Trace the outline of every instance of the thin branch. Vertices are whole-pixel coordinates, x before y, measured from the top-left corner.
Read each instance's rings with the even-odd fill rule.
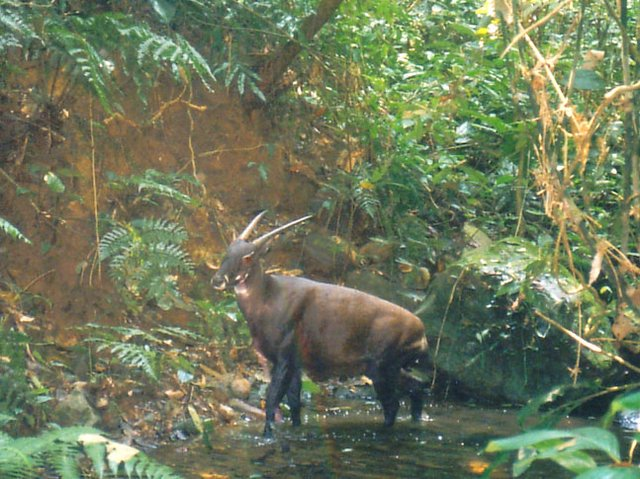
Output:
[[[587,136],[591,136],[597,128],[596,121],[602,115],[604,111],[615,99],[624,94],[640,89],[640,81],[630,85],[620,85],[612,89],[604,95],[603,100],[594,113],[589,123],[589,128]]]
[[[562,10],[562,8],[573,0],[565,0],[559,4],[548,14],[525,29],[524,29],[515,36],[504,50],[500,56],[501,60],[509,51],[514,46],[524,37],[526,36],[532,31],[538,28],[546,23]],[[519,26],[522,28],[522,25]]]
[[[96,165],[96,153],[94,131],[93,122],[94,124],[93,105],[93,96],[90,96],[89,107],[89,124],[90,138],[91,156],[92,178],[93,208],[95,228],[95,235],[96,255],[98,254],[100,241],[99,230],[98,199],[97,188]],[[98,278],[101,278],[101,262],[97,261],[98,273]],[[93,270],[92,268],[89,278],[89,285],[92,286],[92,276]]]
[[[640,367],[633,365],[618,355],[610,353],[602,348],[591,342],[586,340],[570,330],[566,328],[559,323],[540,312],[536,310],[535,315],[562,332],[587,349],[597,354],[601,354],[611,359],[629,369],[637,373],[640,373]]]

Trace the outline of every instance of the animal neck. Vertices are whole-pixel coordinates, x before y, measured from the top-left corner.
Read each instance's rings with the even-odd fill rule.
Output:
[[[256,265],[249,273],[245,279],[245,280],[235,286],[235,291],[238,301],[242,304],[243,300],[249,300],[249,298],[254,298],[263,296],[264,294],[268,277],[264,272],[260,265]]]

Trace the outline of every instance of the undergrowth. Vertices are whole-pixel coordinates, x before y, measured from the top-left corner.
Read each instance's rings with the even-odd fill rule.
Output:
[[[145,330],[136,327],[114,326],[103,326],[95,324],[90,324],[85,328],[89,334],[87,341],[97,345],[96,352],[108,351],[111,355],[111,361],[130,369],[135,370],[157,383],[163,371],[177,372],[179,378],[191,377],[195,369],[195,364],[187,354],[189,346],[196,345],[205,345],[209,342],[205,337],[183,328],[172,326],[161,326]]]
[[[8,479],[43,479],[48,478],[77,479],[95,476],[89,470],[99,477],[121,477],[123,473],[130,478],[134,476],[143,479],[179,479],[180,477],[168,467],[158,463],[137,449],[109,440],[99,430],[85,427],[70,427],[50,430],[33,437],[14,438],[0,431],[0,477]]]
[[[187,232],[181,225],[164,219],[137,219],[115,227],[103,236],[99,245],[100,261],[109,260],[109,274],[129,309],[138,312],[145,303],[152,301],[162,309],[167,310],[174,306],[184,304],[178,286],[178,274],[192,275],[194,266],[187,252],[181,246],[187,239]]]

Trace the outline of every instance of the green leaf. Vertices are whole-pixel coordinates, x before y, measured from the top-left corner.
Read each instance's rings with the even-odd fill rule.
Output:
[[[545,441],[566,439],[571,436],[571,432],[558,430],[538,430],[534,431],[528,432],[512,437],[490,441],[484,450],[488,452],[515,451],[521,448],[533,446],[545,442]]]
[[[174,2],[169,0],[149,0],[156,13],[160,16],[165,23],[170,23],[173,19],[175,15],[176,11],[176,6]]]
[[[315,382],[308,378],[304,378],[302,381],[302,391],[307,392],[313,395],[314,394],[321,392],[321,389]]]
[[[592,70],[583,69],[579,69],[575,71],[574,81],[573,85],[575,89],[580,90],[601,90],[605,88],[605,83],[601,77],[596,72]]]
[[[44,175],[44,180],[50,189],[55,193],[63,193],[66,189],[64,184],[56,174],[50,171]]]
[[[0,217],[0,231],[2,231],[11,237],[22,241],[28,244],[31,244],[31,241],[25,236],[21,232],[21,231],[4,218]]]
[[[640,470],[637,466],[623,467],[606,466],[593,469],[579,475],[574,479],[640,479]]]
[[[579,474],[597,467],[597,463],[590,455],[583,451],[566,451],[568,452],[555,454],[551,459],[564,468],[574,473]]]
[[[574,447],[577,449],[586,449],[599,450],[606,453],[613,461],[618,462],[620,461],[620,452],[618,438],[612,433],[605,429],[594,427],[584,427],[572,431],[576,440],[576,444]]]
[[[105,463],[104,459],[106,455],[106,449],[104,444],[100,443],[96,443],[94,444],[88,444],[84,446],[85,454],[89,457],[98,476],[101,479],[103,478],[105,470]]]

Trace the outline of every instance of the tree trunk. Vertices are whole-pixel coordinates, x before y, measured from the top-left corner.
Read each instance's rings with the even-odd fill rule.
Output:
[[[330,19],[341,4],[343,0],[320,0],[316,12],[304,19],[301,25],[296,39],[291,39],[280,48],[272,53],[258,68],[258,73],[261,77],[261,81],[259,85],[260,89],[267,98],[267,99],[275,97],[282,88],[281,81],[286,72],[295,59],[302,50],[304,44],[311,41],[316,34]]]

